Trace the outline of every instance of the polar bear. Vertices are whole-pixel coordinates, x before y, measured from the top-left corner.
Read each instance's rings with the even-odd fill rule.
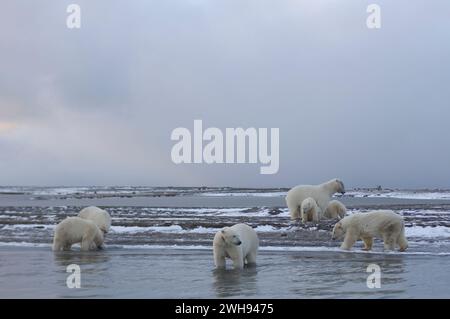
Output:
[[[337,218],[340,219],[344,218],[344,217],[346,213],[346,208],[340,201],[336,200],[333,200],[329,202],[329,203],[322,216],[328,219],[333,219]]]
[[[245,261],[248,265],[256,263],[256,258],[259,245],[259,240],[256,231],[251,227],[245,224],[240,223],[230,227],[225,227],[216,233],[213,242],[213,250],[215,265],[218,268],[225,268],[226,263],[225,258],[230,258],[233,262],[233,268],[238,269],[243,269]]]
[[[319,217],[320,209],[317,205],[316,201],[313,198],[309,197],[302,201],[300,210],[302,222],[305,223],[309,221],[317,222],[319,221]]]
[[[111,225],[111,218],[108,212],[104,210],[94,206],[90,206],[83,209],[79,212],[78,217],[89,220],[93,221],[99,228],[104,234],[108,233],[110,229]]]
[[[302,201],[308,197],[312,197],[316,202],[322,212],[324,212],[330,200],[332,195],[337,192],[344,194],[345,192],[345,188],[343,182],[338,179],[333,179],[329,181],[319,185],[300,185],[293,188],[289,190],[286,196],[286,202],[290,212],[291,219],[300,219],[300,208]]]
[[[408,244],[405,234],[404,223],[403,217],[390,210],[379,210],[365,213],[356,213],[344,218],[335,224],[332,235],[332,239],[340,239],[345,237],[340,249],[349,250],[359,238],[364,241],[364,250],[371,250],[373,241],[373,237],[383,238],[385,250],[394,250],[398,244],[400,251],[406,251]]]
[[[83,251],[94,250],[101,247],[104,239],[103,234],[94,222],[78,217],[68,217],[56,226],[55,231],[53,245],[53,251],[70,250],[72,245],[76,243],[81,243],[81,250]]]

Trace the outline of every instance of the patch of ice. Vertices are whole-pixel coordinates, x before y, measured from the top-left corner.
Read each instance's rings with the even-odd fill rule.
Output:
[[[406,199],[433,200],[441,200],[450,199],[450,192],[448,191],[435,192],[431,191],[416,191],[412,190],[410,191],[379,191],[381,192],[373,191],[350,191],[346,192],[345,196],[359,197],[367,197],[392,198]]]
[[[260,225],[253,229],[257,232],[278,232],[281,230],[269,225]]]
[[[167,233],[180,232],[183,230],[181,226],[177,225],[172,225],[168,226],[153,226],[149,227],[129,226],[112,226],[111,228],[111,232],[118,233],[130,233],[151,232],[158,232]]]
[[[151,232],[168,233],[213,233],[217,232],[220,228],[207,228],[202,226],[191,229],[184,229],[178,225],[171,225],[169,226],[152,226],[148,227],[130,226],[112,226],[111,228],[112,232],[117,233],[132,233]]]
[[[183,232],[194,233],[215,233],[221,229],[222,228],[209,228],[201,227],[201,226],[190,230],[186,230]]]
[[[283,191],[284,192],[241,192],[235,191],[237,192],[228,192],[224,193],[220,192],[212,192],[198,193],[197,196],[214,197],[283,197],[287,195],[287,192]]]
[[[414,226],[412,227],[406,227],[405,230],[406,237],[411,237],[432,238],[450,238],[450,229],[449,227],[441,226],[434,226],[436,227],[428,226],[423,227],[419,226]]]

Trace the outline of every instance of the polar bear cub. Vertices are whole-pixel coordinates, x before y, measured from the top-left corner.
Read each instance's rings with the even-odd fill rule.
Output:
[[[108,233],[110,229],[111,225],[111,218],[108,212],[107,211],[94,206],[90,206],[83,209],[79,212],[78,217],[89,220],[93,221],[104,234]]]
[[[309,221],[318,222],[319,220],[319,215],[320,209],[317,204],[315,200],[311,197],[309,197],[302,201],[300,210],[302,222],[305,223]]]
[[[70,250],[72,245],[76,243],[81,243],[81,250],[83,251],[94,250],[101,247],[104,239],[103,234],[94,222],[77,217],[68,217],[58,224],[55,229],[53,245],[53,251]]]
[[[346,208],[340,201],[336,200],[333,200],[329,202],[329,203],[322,216],[328,219],[336,219],[336,218],[340,219],[344,218],[344,217],[346,213]]]
[[[363,213],[356,213],[346,217],[336,223],[333,229],[332,238],[337,239],[345,238],[344,239],[340,249],[349,250],[359,238],[364,241],[364,250],[371,250],[373,242],[373,237],[378,237],[384,240],[384,250],[394,250],[397,245],[401,251],[406,251],[408,244],[405,234],[404,223],[403,217],[390,210],[380,210]]]
[[[245,263],[249,265],[256,263],[256,258],[259,245],[259,240],[256,231],[251,227],[245,224],[240,223],[230,227],[225,227],[216,233],[213,242],[213,250],[215,266],[218,268],[225,268],[226,264],[226,258],[230,258],[233,263],[233,268],[238,269],[242,269]]]

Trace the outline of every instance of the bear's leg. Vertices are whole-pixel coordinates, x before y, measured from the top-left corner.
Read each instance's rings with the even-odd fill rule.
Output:
[[[244,262],[243,258],[240,258],[233,261],[233,268],[236,269],[243,269],[244,267]]]
[[[87,251],[91,250],[91,242],[90,242],[87,240],[83,240],[81,243],[81,251]]]
[[[301,210],[299,205],[295,211],[295,219],[300,219],[301,215]]]
[[[318,223],[319,219],[318,213],[317,210],[313,209],[311,214],[312,220],[313,222]]]
[[[308,219],[308,215],[304,212],[303,211],[301,215],[302,223],[307,223]]]
[[[358,238],[351,233],[352,232],[347,232],[344,239],[343,243],[341,244],[340,248],[346,250],[350,250],[352,246],[353,246],[357,239]]]
[[[391,236],[391,242],[390,240],[391,244],[390,249],[391,250],[395,251],[397,244],[397,242],[398,234],[394,234],[396,235]]]
[[[64,243],[61,239],[61,237],[58,232],[55,232],[54,237],[52,249],[54,251],[60,251],[64,247]]]
[[[94,231],[88,229],[82,238],[81,245],[81,251],[87,251],[91,250],[92,245],[94,241],[95,234]]]
[[[255,264],[256,264],[256,254],[257,256],[256,252],[252,252],[248,254],[246,258],[247,262],[248,265]]]
[[[237,250],[232,253],[230,253],[230,256],[233,262],[233,268],[236,269],[243,269],[244,267],[244,258],[240,245],[239,247],[238,245]]]
[[[290,215],[292,220],[294,220],[299,219],[301,214],[300,209],[300,207],[298,206],[296,207],[289,207]]]
[[[328,215],[326,217],[329,219],[335,219],[337,215],[335,210],[331,209],[326,210],[328,211]]]
[[[368,251],[370,251],[372,248],[373,242],[373,238],[369,237],[363,237],[362,239],[364,242],[364,246],[363,250]]]
[[[399,246],[401,252],[405,251],[408,247],[408,243],[404,233],[404,229],[403,228],[399,235],[397,239],[397,242]]]
[[[226,261],[225,257],[224,248],[223,247],[215,246],[214,245],[213,250],[215,266],[218,268],[225,268],[226,266]]]
[[[104,233],[101,231],[97,231],[96,230],[95,235],[93,242],[95,246],[94,249],[103,249],[104,243],[104,236],[103,238]]]
[[[60,239],[58,238],[57,237],[54,241],[52,249],[54,250],[52,251],[70,251],[71,249],[72,244],[70,242],[66,241],[60,242]]]
[[[391,234],[387,234],[383,235],[384,246],[384,250],[390,251],[391,250],[395,250],[396,241],[394,236]],[[397,235],[398,234],[394,235],[397,236]]]
[[[53,244],[52,250],[54,251],[58,251],[62,250],[63,246],[55,240]]]

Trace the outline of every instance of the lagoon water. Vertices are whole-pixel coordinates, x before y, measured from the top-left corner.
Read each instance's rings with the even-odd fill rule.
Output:
[[[0,249],[0,298],[448,298],[450,294],[448,270],[450,266],[450,256],[444,256],[326,252],[260,252],[257,266],[240,270],[214,270],[211,263],[211,250],[113,249],[90,253],[66,252],[54,254],[47,248],[18,248],[4,247]],[[71,264],[79,264],[81,271],[81,288],[67,288],[66,281],[70,273],[66,273],[66,267]],[[378,264],[381,269],[381,288],[367,288],[367,278],[371,273],[366,272],[369,264]]]

